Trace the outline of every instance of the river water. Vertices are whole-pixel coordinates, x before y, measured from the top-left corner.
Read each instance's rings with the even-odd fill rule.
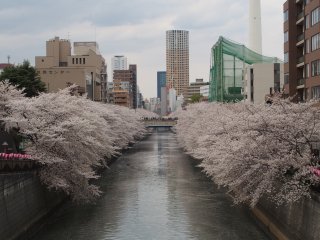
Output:
[[[154,133],[145,140],[134,145],[134,147],[125,153],[105,171],[99,182],[104,193],[95,204],[82,206],[71,203],[67,203],[52,216],[43,228],[33,239],[38,240],[126,240],[153,240],[180,239],[185,240],[189,239],[220,240],[261,240],[268,239],[249,215],[247,209],[237,206],[233,206],[230,198],[221,190],[217,189],[211,181],[196,166],[197,162],[184,154],[178,145],[174,134],[168,131]]]

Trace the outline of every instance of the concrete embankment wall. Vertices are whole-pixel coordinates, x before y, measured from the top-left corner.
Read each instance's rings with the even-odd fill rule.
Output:
[[[312,199],[304,199],[296,203],[282,206],[278,206],[275,204],[265,199],[261,200],[257,207],[253,209],[253,213],[267,231],[273,235],[275,239],[286,240],[320,240],[320,196],[317,192],[312,195]]]
[[[48,191],[45,187],[41,185],[35,172],[27,172],[29,173],[0,174],[0,240],[9,240],[14,239],[28,231],[28,229],[63,201],[63,196],[56,193]]]

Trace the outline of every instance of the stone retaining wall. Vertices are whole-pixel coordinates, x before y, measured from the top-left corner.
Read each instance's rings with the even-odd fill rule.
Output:
[[[271,202],[265,199],[261,200],[255,209],[253,209],[253,213],[257,219],[261,222],[265,229],[274,236],[275,239],[286,240],[288,239],[293,240],[320,240],[320,193],[313,193],[311,199],[304,199],[296,203],[282,206],[278,206]]]
[[[26,173],[0,174],[0,233],[1,239],[12,240],[18,237],[28,231],[28,229],[63,201],[63,196],[53,192],[48,191],[45,187],[41,185],[35,172],[28,172]]]

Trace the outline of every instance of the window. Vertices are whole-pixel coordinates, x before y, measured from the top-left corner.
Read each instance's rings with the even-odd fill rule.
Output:
[[[75,62],[73,57],[72,60],[72,64],[76,63]]]
[[[312,77],[320,75],[320,60],[316,60],[316,61],[311,62],[311,73]]]
[[[287,9],[284,13],[284,22],[288,21],[288,11]]]
[[[83,58],[83,64],[86,64],[85,58]]]
[[[317,35],[312,36],[311,41],[311,51],[315,51],[315,50],[319,49],[320,45],[320,34],[315,34]]]
[[[312,11],[311,16],[312,14],[311,20],[311,24],[312,26],[318,23],[320,19],[320,7],[316,8],[316,9]]]
[[[305,29],[309,29],[310,27],[310,15],[306,15],[305,18]]]
[[[305,77],[305,78],[309,78],[310,75],[309,70],[309,64],[306,64],[305,67],[305,75],[304,73]]]
[[[310,53],[310,40],[308,39],[306,39],[305,50],[306,53]]]
[[[288,42],[288,31],[284,33],[284,43]]]
[[[312,95],[311,96],[312,99],[320,99],[320,86],[315,86],[317,87],[312,87],[311,92]]]
[[[284,83],[287,84],[289,83],[289,74],[288,73],[284,75]]]
[[[78,58],[76,58],[76,64],[78,64]]]
[[[284,52],[284,63],[288,63],[288,59],[289,55],[287,51],[285,54]]]

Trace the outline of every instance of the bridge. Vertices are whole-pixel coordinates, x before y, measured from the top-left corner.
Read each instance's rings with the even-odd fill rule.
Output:
[[[150,128],[170,128],[176,125],[177,123],[177,119],[175,118],[155,118],[147,119],[147,118],[143,120],[145,125],[145,127]]]

